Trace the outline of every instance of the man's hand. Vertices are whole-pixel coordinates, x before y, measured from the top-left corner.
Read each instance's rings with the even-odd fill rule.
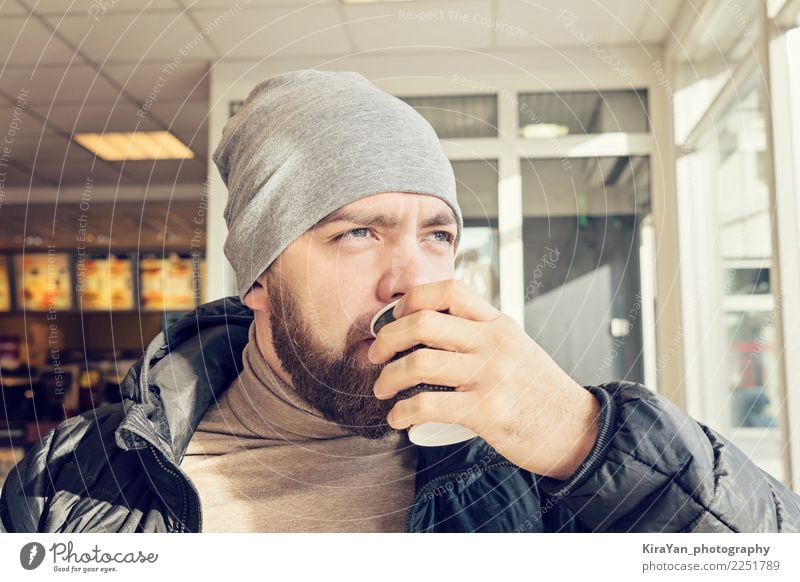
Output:
[[[374,387],[375,395],[382,400],[422,382],[455,387],[456,392],[423,392],[397,403],[386,418],[391,427],[401,429],[428,421],[456,423],[470,428],[511,462],[536,474],[563,480],[571,476],[587,456],[597,439],[599,404],[595,397],[569,377],[517,323],[488,303],[459,280],[449,279],[415,287],[402,298],[394,309],[396,320],[381,329],[369,352],[372,363],[386,363],[397,353],[419,344],[428,346],[386,365]]]

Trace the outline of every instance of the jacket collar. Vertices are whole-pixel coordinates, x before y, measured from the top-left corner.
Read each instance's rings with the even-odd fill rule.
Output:
[[[126,417],[115,432],[117,445],[126,450],[139,449],[152,444],[171,461],[179,464],[194,430],[208,407],[214,400],[240,373],[242,351],[248,340],[248,331],[254,313],[235,295],[201,305],[161,332],[151,341],[141,358],[129,371],[121,385],[121,389]]]

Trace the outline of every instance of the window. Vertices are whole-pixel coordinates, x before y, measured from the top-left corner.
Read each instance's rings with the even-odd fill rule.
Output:
[[[497,110],[497,99],[495,95],[456,95],[452,96],[403,97],[401,99],[416,109],[432,126],[440,139],[496,137],[498,133],[497,128],[498,115]]]
[[[572,135],[594,134],[624,132],[649,132],[647,97],[647,90],[617,90],[615,91],[593,91],[550,93],[525,93],[520,95],[518,124],[520,137],[532,139],[549,139]]]
[[[464,228],[455,265],[455,275],[494,306],[500,309],[499,244],[498,230],[497,171],[497,163],[494,159],[484,161],[458,161],[452,163],[457,183],[457,195],[464,221]]]
[[[759,3],[749,1],[739,4],[736,11],[718,4],[709,9],[707,29],[688,45],[682,59],[678,59],[676,73],[679,86],[674,103],[677,141],[682,142],[677,171],[682,237],[682,257],[686,334],[684,338],[691,376],[686,379],[690,414],[721,432],[766,471],[783,481],[788,477],[784,460],[783,399],[778,354],[780,344],[775,319],[775,293],[770,277],[774,271],[773,259],[769,167],[772,162],[767,130],[765,64],[758,57]]]
[[[643,333],[644,301],[641,295],[640,250],[642,243],[642,224],[650,209],[650,179],[649,160],[644,155],[556,160],[524,160],[522,164],[524,269],[525,273],[525,329],[573,378],[585,385],[595,385],[616,379],[644,382]]]

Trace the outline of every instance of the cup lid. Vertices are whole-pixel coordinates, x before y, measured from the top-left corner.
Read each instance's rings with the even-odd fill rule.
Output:
[[[461,442],[466,441],[477,436],[472,430],[461,425],[455,424],[436,422],[432,421],[410,427],[408,434],[410,441],[420,446],[444,446]]]
[[[393,309],[396,304],[401,300],[398,299],[388,304],[378,311],[373,317],[371,321],[370,327],[370,331],[375,338],[377,335],[374,328],[376,323],[384,314]]]

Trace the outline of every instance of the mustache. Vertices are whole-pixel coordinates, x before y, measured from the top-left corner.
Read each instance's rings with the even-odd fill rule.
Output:
[[[351,324],[350,328],[347,334],[346,343],[348,349],[355,348],[362,342],[375,339],[370,330],[371,322],[374,313],[365,313],[358,316],[355,321]]]

